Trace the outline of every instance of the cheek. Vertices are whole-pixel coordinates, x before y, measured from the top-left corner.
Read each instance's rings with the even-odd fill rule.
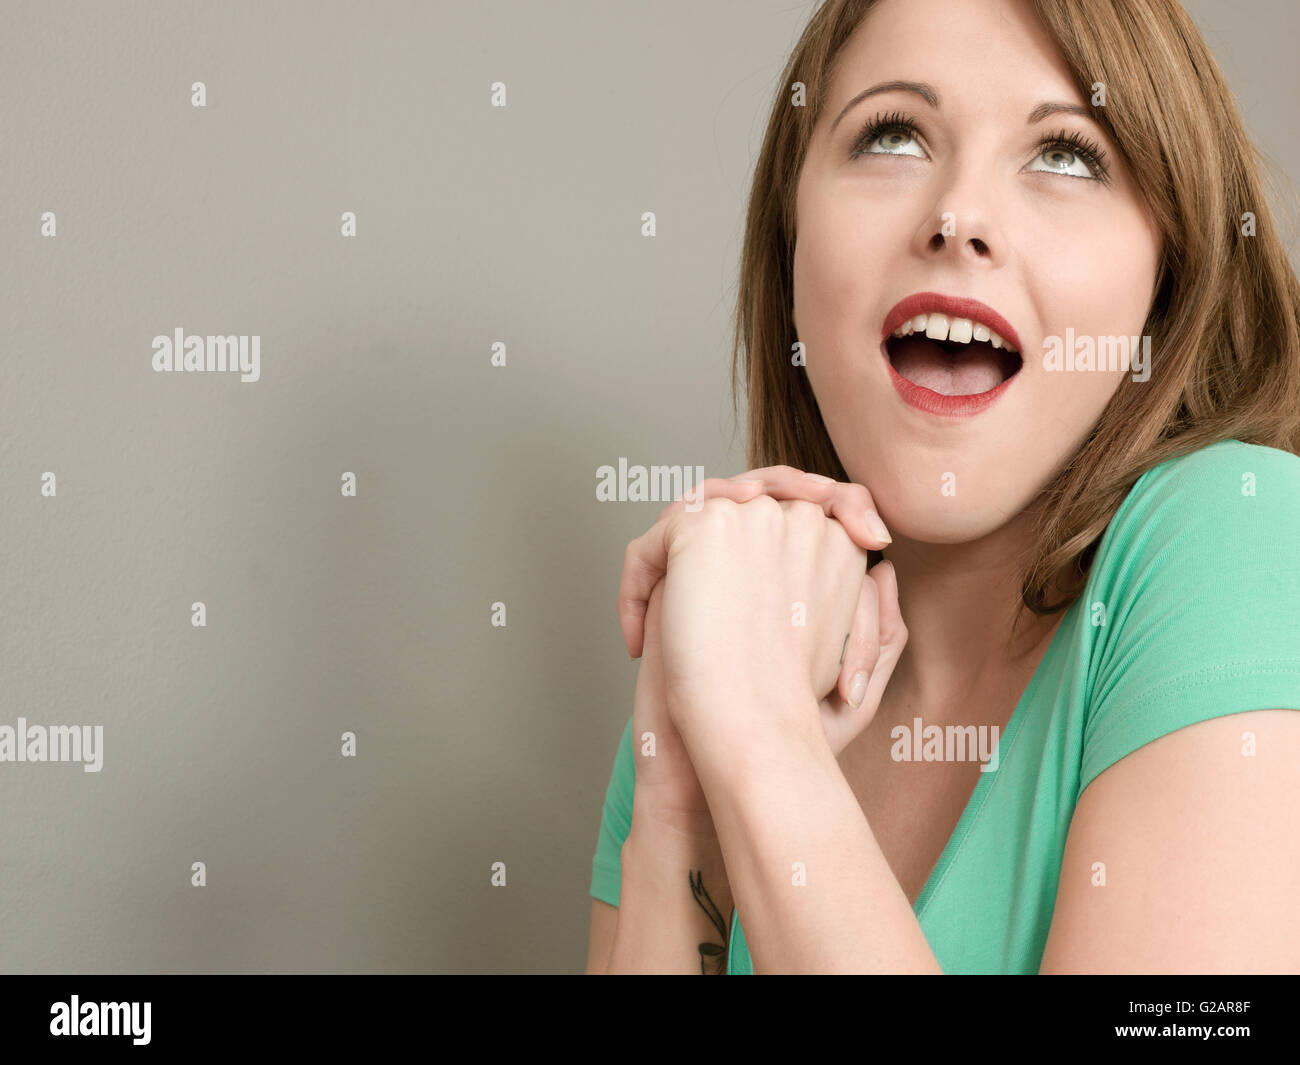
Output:
[[[800,225],[794,259],[794,306],[796,323],[802,336],[842,339],[841,331],[851,328],[859,335],[872,324],[867,320],[875,309],[883,280],[878,266],[884,259],[882,252],[890,238],[875,225],[869,211],[851,202],[810,196],[801,202]]]
[[[1078,334],[1103,335],[1140,333],[1148,310],[1158,263],[1159,240],[1146,219],[1130,207],[1070,229],[1070,239],[1058,241],[1039,267],[1039,276],[1048,280],[1055,305],[1072,308],[1066,320],[1057,314],[1062,330],[1068,325]]]
[[[1099,419],[1107,404],[1130,371],[1048,372],[1040,370],[1034,383],[1033,420],[1036,425],[1031,435],[1049,443],[1039,453],[1046,466],[1054,466],[1064,461],[1080,447]]]

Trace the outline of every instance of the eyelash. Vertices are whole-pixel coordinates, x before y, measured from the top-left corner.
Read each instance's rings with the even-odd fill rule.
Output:
[[[1048,149],[1062,147],[1082,159],[1096,175],[1093,179],[1103,184],[1109,183],[1110,173],[1104,150],[1093,140],[1075,131],[1063,129],[1039,142],[1036,153],[1040,155]],[[855,159],[867,154],[894,154],[890,153],[867,153],[867,149],[884,133],[898,131],[914,136],[920,132],[912,119],[898,111],[885,114],[879,114],[869,121],[863,129],[854,147],[851,157]],[[1063,175],[1076,179],[1077,175]]]

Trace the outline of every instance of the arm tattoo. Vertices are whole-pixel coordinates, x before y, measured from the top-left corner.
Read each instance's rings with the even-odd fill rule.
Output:
[[[726,975],[726,949],[729,931],[729,921],[725,920],[703,886],[702,879],[702,870],[692,873],[688,872],[688,878],[694,899],[708,917],[722,939],[722,945],[706,942],[698,944],[702,975]]]

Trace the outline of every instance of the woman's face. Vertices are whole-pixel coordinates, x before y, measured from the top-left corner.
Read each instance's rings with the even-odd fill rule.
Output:
[[[1129,337],[1140,336],[1154,293],[1161,239],[1117,150],[1090,117],[1040,107],[1058,103],[1088,110],[1050,36],[1025,4],[1016,0],[882,0],[846,44],[798,182],[793,316],[812,387],[832,442],[851,480],[868,486],[892,534],[932,543],[964,543],[992,532],[1017,515],[1080,447],[1123,378],[1143,376],[1128,360]],[[883,340],[886,323],[936,303],[928,295],[900,309],[899,302],[918,293],[978,301],[983,307],[951,306],[910,339]],[[980,342],[986,325],[1012,343],[1019,358]],[[914,83],[921,91],[890,88],[847,105],[865,90],[893,81]],[[1092,144],[1104,153],[1105,179],[1086,151]],[[1090,341],[1098,370],[1078,368]],[[1085,146],[1060,144],[1061,134],[1081,136]]]

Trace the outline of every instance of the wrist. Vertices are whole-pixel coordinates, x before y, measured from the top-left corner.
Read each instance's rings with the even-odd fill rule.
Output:
[[[712,831],[692,832],[658,820],[643,818],[638,822],[635,818],[620,852],[620,864],[624,875],[631,875],[640,882],[654,882],[666,877],[675,885],[681,869],[710,869],[713,881],[726,874],[722,849],[717,836]]]
[[[703,763],[720,760],[726,764],[742,751],[756,751],[768,746],[784,749],[795,743],[814,748],[826,744],[821,718],[820,701],[807,685],[783,676],[768,678],[751,676],[743,682],[723,685],[715,682],[698,683],[668,694],[667,707],[700,778],[704,779]]]
[[[639,842],[668,844],[685,847],[696,846],[707,847],[717,845],[717,835],[712,816],[706,805],[701,807],[693,803],[678,803],[670,796],[660,796],[653,787],[642,786],[639,782],[634,788],[632,821],[628,839],[635,833]]]

